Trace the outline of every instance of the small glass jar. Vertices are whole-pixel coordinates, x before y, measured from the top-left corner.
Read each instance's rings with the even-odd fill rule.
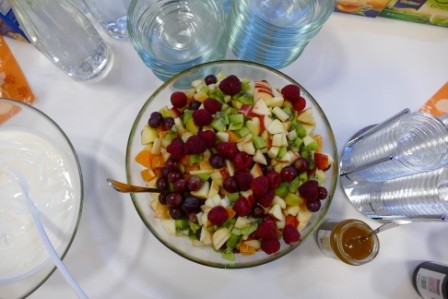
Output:
[[[372,234],[372,230],[371,227],[362,221],[354,219],[350,219],[342,221],[326,221],[321,225],[316,234],[318,246],[325,255],[338,259],[347,264],[356,266],[365,264],[373,260],[377,255],[379,251],[379,240],[376,234]]]

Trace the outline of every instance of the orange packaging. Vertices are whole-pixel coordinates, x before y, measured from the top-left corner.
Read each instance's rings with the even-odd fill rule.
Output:
[[[24,75],[3,37],[4,36],[0,36],[0,97],[3,98],[12,99],[24,102],[28,104],[33,104],[35,97]],[[0,124],[19,111],[18,106],[8,105],[4,103],[0,103]]]
[[[432,114],[437,117],[440,117],[445,115],[448,114],[448,82],[447,82],[428,100],[426,102],[419,110],[419,111],[428,113]]]
[[[390,0],[337,0],[336,4],[335,11],[340,12],[370,17],[375,17],[379,15],[386,6]]]

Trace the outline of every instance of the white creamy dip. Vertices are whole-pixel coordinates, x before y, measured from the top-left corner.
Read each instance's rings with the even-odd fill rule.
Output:
[[[14,177],[9,174],[8,170],[20,172],[27,181],[29,188],[29,195],[40,212],[42,222],[51,242],[56,249],[64,247],[70,240],[76,225],[80,202],[80,180],[78,175],[76,162],[68,157],[69,153],[63,152],[43,138],[30,132],[17,129],[0,130],[0,283],[7,283],[24,277],[36,271],[49,260],[49,256],[36,228],[27,207],[22,189]]]

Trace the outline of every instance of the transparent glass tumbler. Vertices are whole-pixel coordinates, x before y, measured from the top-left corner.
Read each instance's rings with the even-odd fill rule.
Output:
[[[297,59],[309,42],[320,30],[335,8],[336,0],[234,0],[230,16],[229,45],[233,53],[238,59],[256,62],[275,68],[283,68]]]
[[[382,182],[368,183],[370,182],[364,182],[351,186],[349,197],[351,202],[362,213],[372,218],[411,217],[415,217],[431,215],[448,215],[448,167],[443,167],[435,170],[402,177]]]
[[[439,119],[429,114],[418,112],[413,113],[402,113],[373,128],[372,130],[349,141],[344,149],[341,159],[341,174],[354,180],[374,182],[379,182],[417,173],[433,170],[448,164],[448,129]]]
[[[128,39],[127,24],[127,13],[131,0],[121,0],[117,1],[105,0],[84,0],[86,5],[88,8],[94,19],[98,21],[107,34],[114,38],[119,39]]]
[[[160,80],[165,81],[184,70],[190,67],[206,62],[224,59],[227,51],[226,18],[223,5],[216,1],[188,0],[179,1],[175,0],[133,0],[128,10],[128,32],[131,42],[143,61]]]
[[[71,77],[77,80],[83,81],[103,78],[108,72],[112,65],[112,55],[111,51],[87,17],[71,1],[63,0],[54,1],[50,0],[9,0],[19,22],[33,45],[47,57],[51,61],[63,71]]]

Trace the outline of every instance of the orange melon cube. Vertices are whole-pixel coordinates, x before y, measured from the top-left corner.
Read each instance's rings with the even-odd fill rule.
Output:
[[[136,155],[135,160],[138,163],[147,168],[151,168],[152,158],[153,156],[150,149],[149,148],[145,148],[142,150]]]
[[[226,134],[227,132],[229,137],[229,142],[238,142],[239,140],[239,138],[235,131],[230,130],[226,130]]]
[[[321,152],[323,148],[323,143],[322,136],[320,135],[316,135],[315,134],[314,139],[316,142],[318,146],[317,151],[317,152]]]
[[[236,214],[236,212],[233,208],[227,207],[229,208],[226,208],[229,218],[233,218]]]
[[[242,242],[238,248],[240,253],[244,255],[252,255],[256,253],[256,248],[247,244],[243,242]]]
[[[155,173],[152,169],[148,168],[145,169],[141,171],[141,176],[144,181],[147,182],[156,177],[157,177]]]
[[[151,159],[151,164],[150,164],[152,169],[163,168],[166,164],[166,162],[163,156],[164,155],[153,155]]]

